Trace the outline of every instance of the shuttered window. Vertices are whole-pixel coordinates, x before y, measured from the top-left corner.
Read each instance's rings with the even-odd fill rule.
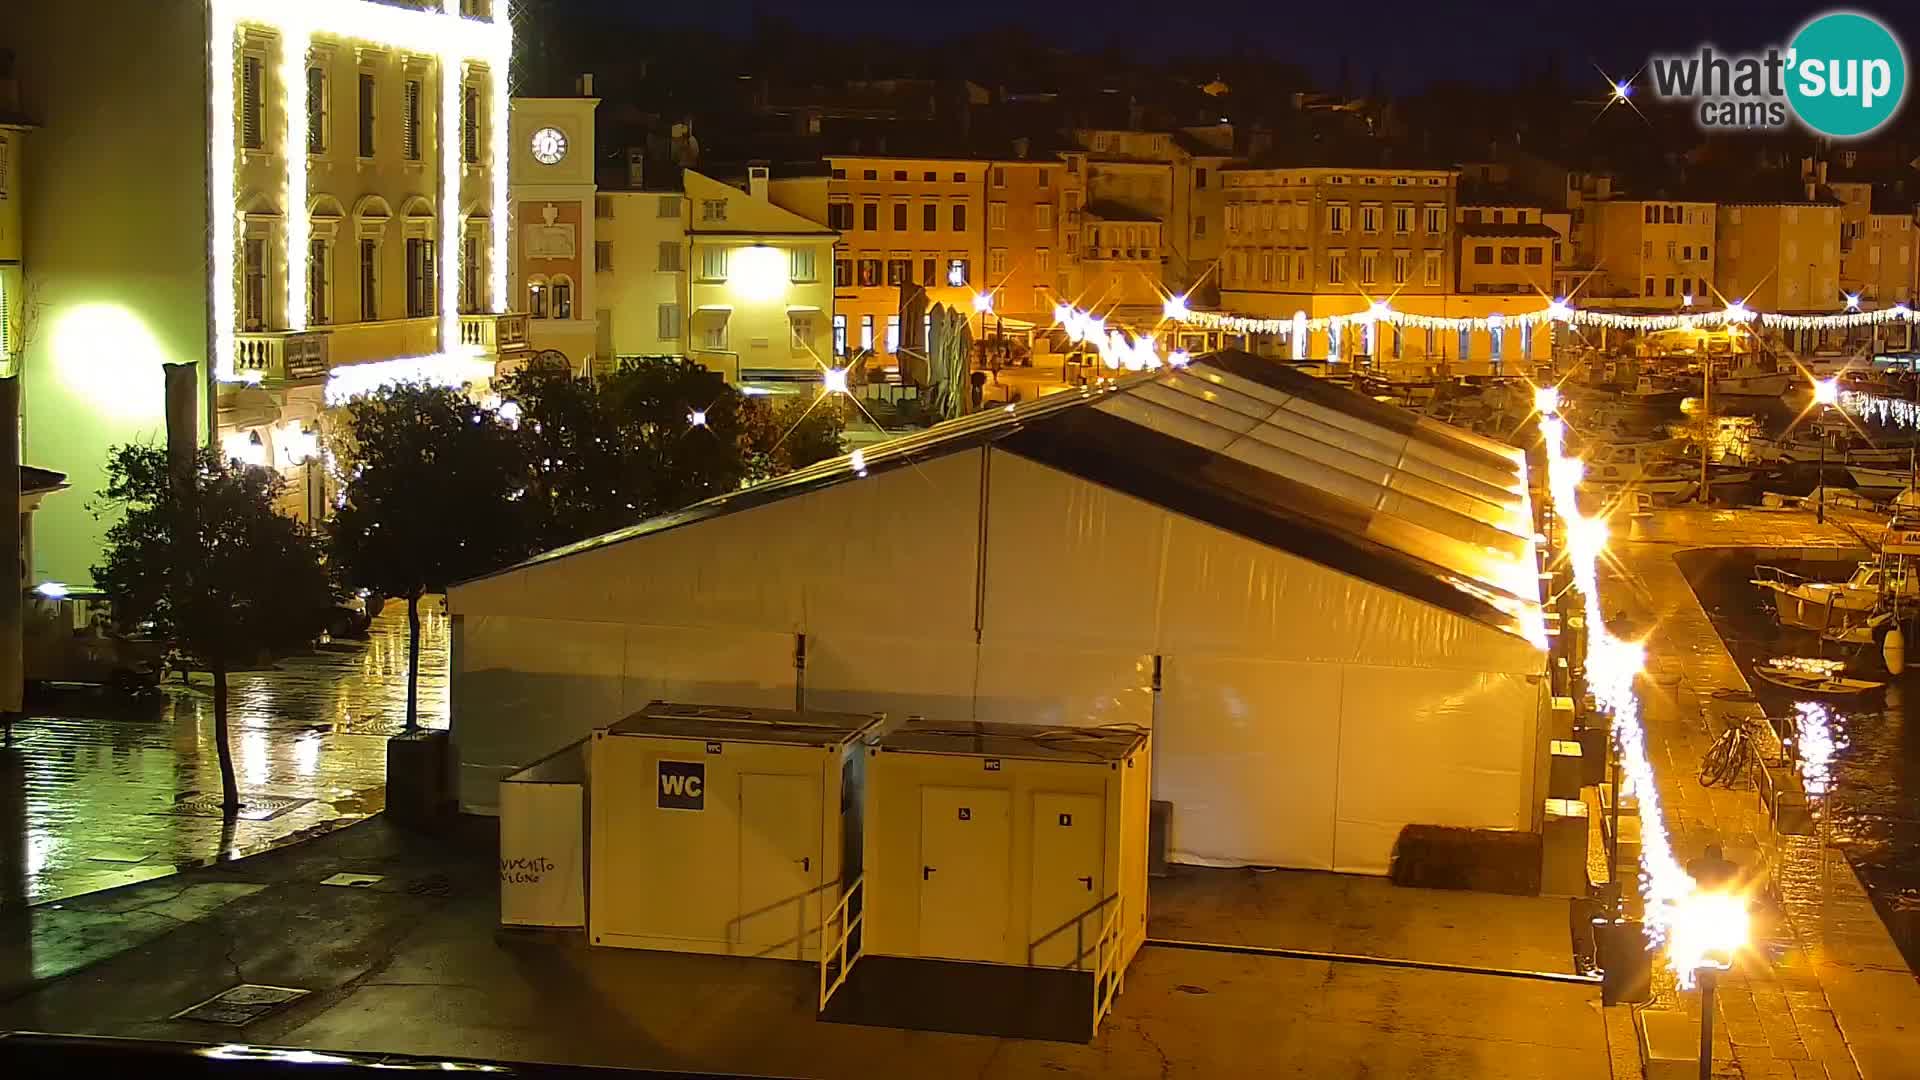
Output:
[[[263,145],[262,89],[263,61],[259,57],[245,56],[242,60],[241,120],[242,145],[249,149],[260,149]]]
[[[358,76],[358,112],[359,138],[358,157],[371,159],[375,154],[375,100],[376,86],[374,74],[363,72]]]
[[[404,85],[403,118],[403,152],[406,159],[412,161],[420,160],[420,135],[421,83],[416,80],[407,80]]]

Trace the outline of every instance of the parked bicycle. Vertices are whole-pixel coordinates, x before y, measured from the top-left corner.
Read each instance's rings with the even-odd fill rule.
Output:
[[[1700,781],[1703,786],[1732,788],[1749,775],[1752,768],[1759,763],[1758,728],[1764,722],[1758,718],[1747,718],[1731,726],[1718,737],[1701,759]]]

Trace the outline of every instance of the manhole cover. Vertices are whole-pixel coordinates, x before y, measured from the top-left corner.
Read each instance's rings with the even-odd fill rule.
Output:
[[[313,801],[309,798],[296,798],[262,795],[244,796],[237,817],[243,820],[262,821],[270,820]],[[227,815],[222,805],[222,796],[217,793],[195,795],[178,800],[171,808],[160,813],[178,816],[221,818]]]
[[[255,984],[242,984],[231,988],[212,998],[175,1014],[173,1018],[242,1027],[308,994],[308,990]]]
[[[328,886],[359,888],[369,887],[384,880],[384,875],[358,874],[354,873],[336,873],[322,880],[320,884]]]
[[[432,874],[410,882],[407,891],[413,895],[437,897],[446,897],[452,895],[452,882],[443,874]]]

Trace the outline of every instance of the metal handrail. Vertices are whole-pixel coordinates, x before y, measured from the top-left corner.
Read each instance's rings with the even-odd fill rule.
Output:
[[[1094,1003],[1094,1017],[1093,1028],[1096,1035],[1101,1022],[1110,1010],[1122,977],[1119,967],[1123,951],[1118,943],[1120,917],[1124,905],[1117,903],[1102,921],[1101,931],[1093,947],[1096,959],[1093,984]]]
[[[865,911],[851,912],[853,899],[863,890],[864,878],[858,878],[847,888],[842,897],[823,917],[821,925],[820,981],[819,1008],[824,1011],[830,998],[846,981],[852,965],[861,956],[861,948],[856,946],[850,956],[848,949],[853,934],[863,923]],[[840,927],[840,932],[830,937],[827,929],[837,922]],[[839,962],[837,969],[829,973],[836,956]]]

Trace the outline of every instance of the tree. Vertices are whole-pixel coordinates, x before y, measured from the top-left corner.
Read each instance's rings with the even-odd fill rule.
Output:
[[[442,591],[452,582],[486,573],[514,562],[532,550],[534,515],[528,494],[533,478],[521,439],[507,423],[457,390],[417,383],[386,386],[351,403],[336,453],[346,477],[340,505],[327,530],[332,557],[347,584],[406,600],[410,619],[406,727],[410,732],[418,727],[419,602],[426,593]]]
[[[760,401],[752,401],[748,417],[747,458],[749,478],[756,481],[779,475],[844,454],[845,404],[841,397],[830,395],[823,397],[793,399],[775,407]]]
[[[110,452],[104,504],[93,508],[97,518],[111,509],[122,515],[107,533],[103,562],[92,568],[93,577],[112,601],[114,617],[125,627],[151,623],[153,632],[212,673],[215,731],[225,810],[230,816],[241,808],[228,735],[228,672],[233,666],[310,644],[324,629],[334,598],[318,540],[304,525],[274,510],[285,481],[271,470],[225,462],[208,450],[199,450],[190,475],[171,476],[165,448],[127,445]]]

